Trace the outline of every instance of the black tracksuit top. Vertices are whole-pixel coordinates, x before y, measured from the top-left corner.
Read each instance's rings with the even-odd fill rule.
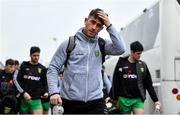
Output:
[[[45,67],[39,63],[35,65],[34,65],[29,62],[23,62],[21,65],[20,69],[18,73],[17,80],[21,88],[31,96],[31,99],[39,99],[44,93],[48,92],[47,83],[47,79],[46,74],[47,70],[46,67]]]
[[[151,76],[149,70],[147,66],[144,61],[139,60],[135,62],[135,67],[137,75],[137,89],[136,87],[137,95],[135,97],[139,96],[143,101],[146,99],[146,89],[150,95],[150,96],[154,102],[158,101],[158,99],[154,89],[152,85],[153,82],[152,81]],[[121,85],[126,85],[124,84],[122,84],[122,78],[120,77],[123,77],[123,70],[120,69],[122,69],[124,65],[128,65],[125,63],[127,63],[128,57],[123,58],[121,57],[120,57],[114,71],[113,80],[113,84],[110,93],[110,97],[116,100],[119,96],[123,96],[126,97],[126,93],[128,97],[128,95],[126,91],[124,90],[122,90],[124,86]],[[131,85],[133,84],[125,84],[127,85]],[[137,91],[138,88],[139,91]]]

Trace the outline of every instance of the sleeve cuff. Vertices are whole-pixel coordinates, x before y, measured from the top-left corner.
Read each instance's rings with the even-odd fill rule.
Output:
[[[109,29],[112,25],[111,23],[106,29]]]
[[[61,93],[56,93],[58,92],[50,94],[50,96],[57,94],[61,95],[59,94]]]
[[[24,91],[20,93],[22,97],[24,95],[25,91]]]

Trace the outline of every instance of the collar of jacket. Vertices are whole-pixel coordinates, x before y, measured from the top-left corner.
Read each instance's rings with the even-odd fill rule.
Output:
[[[83,30],[83,28],[80,28],[75,35],[76,37],[77,35],[77,39],[84,41],[92,42],[93,43],[98,41],[98,34],[95,34],[97,35],[93,38],[87,36],[82,32]]]

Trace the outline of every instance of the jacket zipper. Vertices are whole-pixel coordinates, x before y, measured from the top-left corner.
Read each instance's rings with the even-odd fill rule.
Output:
[[[88,84],[89,70],[89,62],[90,52],[89,39],[88,41],[88,53],[87,66],[87,72],[86,85],[86,89],[85,102],[87,102],[88,98],[87,100],[88,96],[87,98],[88,94]]]

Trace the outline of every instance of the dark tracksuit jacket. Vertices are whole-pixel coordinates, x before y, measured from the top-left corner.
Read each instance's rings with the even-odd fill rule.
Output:
[[[10,73],[6,73],[6,71],[4,70],[0,70],[0,114],[5,114],[4,111],[4,107],[6,106],[12,109],[10,111],[9,113],[15,113],[13,114],[17,113],[17,97],[16,99],[17,91],[13,81],[13,72],[12,74]]]
[[[17,76],[17,81],[16,86],[19,91],[21,94],[25,92],[27,92],[29,95],[30,93],[31,99],[40,99],[40,95],[41,97],[44,93],[48,92],[47,83],[46,73],[47,71],[46,67],[45,67],[39,63],[35,65],[34,65],[29,62],[23,62],[21,65],[20,69]]]
[[[154,102],[158,101],[158,99],[154,89],[152,85],[153,82],[152,81],[150,73],[147,66],[144,61],[138,60],[135,64],[135,68],[137,76],[136,86],[135,84],[134,86],[136,87],[134,93],[136,92],[135,96],[141,98],[144,102],[146,98],[146,89],[150,95],[150,96]],[[127,97],[130,96],[126,93],[129,93],[125,90],[123,90],[125,86],[128,87],[129,87],[133,84],[126,84],[126,85],[121,81],[124,74],[124,68],[127,68],[128,57],[123,58],[121,57],[120,57],[114,71],[113,78],[113,83],[110,94],[111,94],[111,98],[114,98],[112,99],[117,100],[119,96],[121,96],[129,98],[134,97]]]
[[[1,98],[8,95],[16,95],[17,94],[17,90],[16,90],[13,80],[13,72],[12,74],[4,72],[6,71],[4,70],[0,70],[0,98]]]

